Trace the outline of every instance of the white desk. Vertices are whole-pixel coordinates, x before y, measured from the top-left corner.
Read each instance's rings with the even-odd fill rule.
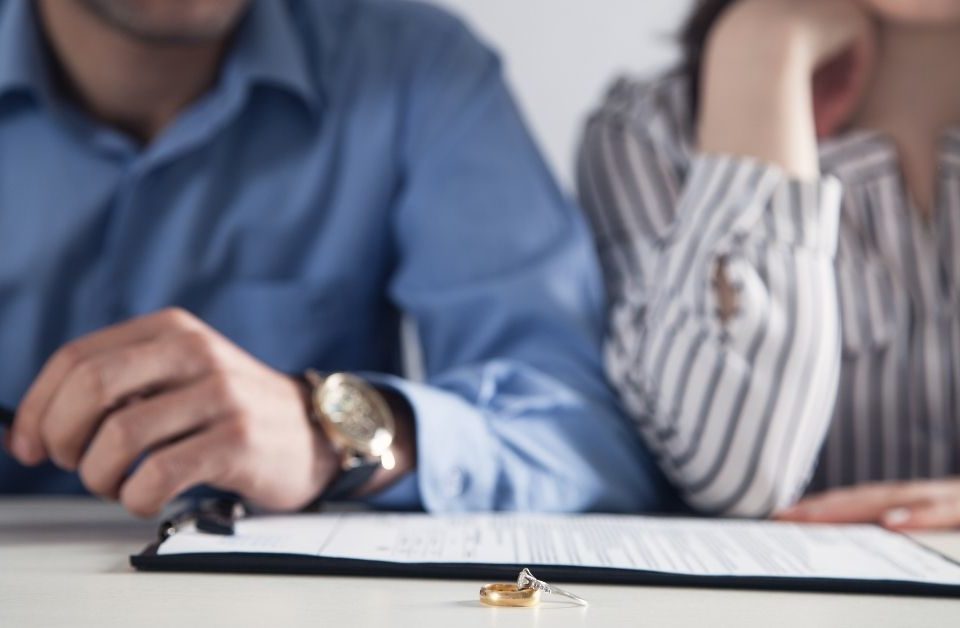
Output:
[[[129,567],[128,555],[139,551],[155,534],[156,523],[134,521],[114,506],[83,500],[0,500],[0,628],[75,626],[154,626],[170,628],[262,626],[270,627],[353,628],[396,626],[451,628],[518,626],[618,626],[695,628],[736,627],[915,627],[960,626],[960,600],[581,585],[567,587],[591,601],[590,609],[547,603],[536,609],[491,609],[477,603],[478,581],[424,581],[356,578],[137,573]],[[943,552],[960,557],[960,534],[922,537]]]

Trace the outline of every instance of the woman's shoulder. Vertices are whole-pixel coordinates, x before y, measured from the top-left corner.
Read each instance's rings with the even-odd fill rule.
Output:
[[[692,134],[693,120],[691,102],[690,79],[681,73],[671,73],[652,78],[641,78],[633,76],[621,76],[614,80],[589,120],[591,125],[608,125],[621,129],[625,128],[652,141],[672,143],[688,144]]]

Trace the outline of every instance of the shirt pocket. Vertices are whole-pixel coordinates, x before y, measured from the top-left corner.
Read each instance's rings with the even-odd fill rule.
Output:
[[[357,351],[357,330],[362,327],[362,321],[350,319],[348,305],[331,289],[320,289],[300,280],[242,280],[225,284],[211,291],[195,309],[198,315],[221,333],[262,361],[283,372],[296,373],[308,367],[329,368],[340,367],[339,361],[344,360],[350,350]]]
[[[895,333],[898,305],[902,291],[896,284],[895,277],[881,261],[871,257],[856,256],[839,259],[836,263],[838,296],[841,320],[844,358],[853,358],[885,349],[891,342]]]

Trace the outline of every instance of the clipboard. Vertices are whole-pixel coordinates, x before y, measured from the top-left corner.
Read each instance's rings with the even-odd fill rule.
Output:
[[[617,515],[470,515],[436,516],[412,514],[331,513],[289,516],[245,517],[245,512],[231,511],[223,503],[181,518],[178,526],[161,528],[160,537],[141,553],[130,557],[132,566],[141,571],[278,574],[503,581],[512,582],[523,567],[529,568],[539,577],[552,582],[675,587],[947,597],[960,598],[960,564],[906,536],[873,526],[826,526],[747,521],[725,521]],[[719,574],[716,568],[652,569],[664,561],[605,558],[607,565],[597,565],[598,559],[566,560],[570,555],[555,555],[549,560],[537,560],[534,553],[519,551],[520,560],[492,546],[473,552],[458,546],[475,534],[530,539],[531,529],[553,536],[556,532],[591,535],[593,530],[608,534],[615,529],[627,535],[648,533],[649,543],[663,543],[662,534],[690,535],[690,549],[701,546],[695,535],[744,540],[754,537],[761,546],[777,538],[793,538],[830,545],[830,551],[874,561],[871,574],[839,576],[813,558],[808,566],[789,573],[786,557],[780,574],[748,569]],[[282,538],[274,548],[265,543],[272,530],[279,535],[309,530],[316,525],[318,540],[335,528],[348,537],[350,527],[367,528],[389,538],[347,539],[338,546],[327,544],[314,551],[294,551]],[[431,538],[446,535],[443,543],[453,543],[453,551],[402,547],[418,534]],[[224,514],[241,515],[233,523],[235,529],[220,528],[219,532],[202,532],[208,523],[197,522],[211,513],[225,521]],[[642,537],[630,540],[634,548],[643,546]],[[190,551],[170,551],[173,543]],[[915,561],[897,566],[895,561]],[[689,565],[699,560],[690,555]]]

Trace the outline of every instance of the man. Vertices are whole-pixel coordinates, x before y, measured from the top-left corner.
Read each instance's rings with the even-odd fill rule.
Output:
[[[202,485],[235,492],[266,508],[294,511],[324,497],[363,497],[380,506],[445,511],[487,509],[638,510],[656,507],[659,486],[652,466],[603,381],[597,356],[601,330],[598,273],[582,221],[553,185],[505,90],[496,58],[452,18],[425,6],[376,0],[0,0],[0,341],[4,354],[0,401],[20,407],[7,442],[14,459],[0,459],[0,489],[10,492],[89,490],[146,517],[189,488]],[[409,315],[421,331],[427,383],[399,379],[400,314]]]

